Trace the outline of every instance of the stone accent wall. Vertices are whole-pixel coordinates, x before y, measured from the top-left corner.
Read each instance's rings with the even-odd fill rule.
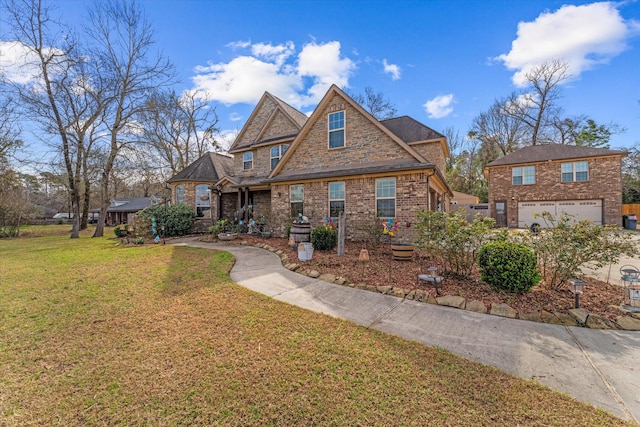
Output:
[[[283,172],[294,170],[310,170],[329,167],[342,166],[384,161],[392,159],[413,159],[413,157],[398,145],[380,129],[374,125],[340,96],[335,95],[320,114],[317,120],[300,142],[292,156],[283,168]],[[345,148],[328,149],[328,113],[345,110]]]
[[[621,177],[621,156],[613,157],[589,158],[589,180],[585,182],[577,182],[565,183],[561,182],[561,164],[567,160],[554,161],[536,164],[536,185],[512,185],[512,166],[493,167],[489,169],[489,200],[491,215],[495,218],[494,201],[507,201],[507,222],[509,227],[518,227],[518,202],[527,201],[598,199],[603,199],[603,220],[605,224],[621,225],[622,188]]]
[[[358,177],[358,178],[315,181],[290,183],[304,185],[304,215],[308,217],[313,227],[319,225],[329,213],[329,203],[328,190],[329,182],[345,181],[345,211],[347,219],[347,238],[351,240],[361,240],[370,237],[371,233],[375,233],[382,230],[381,221],[375,217],[376,208],[375,189],[376,177]],[[415,225],[417,218],[417,213],[422,209],[427,209],[427,173],[418,172],[396,175],[396,217],[401,226],[397,239],[401,241],[413,241],[415,237]],[[272,203],[273,212],[290,212],[289,183],[272,185]],[[384,179],[390,176],[379,176]],[[407,223],[412,225],[406,228]]]
[[[265,102],[261,105],[256,113],[251,120],[247,122],[243,130],[244,132],[240,141],[239,140],[237,146],[244,146],[249,144],[255,142],[260,132],[263,128],[276,106],[276,104],[268,97],[264,97]]]

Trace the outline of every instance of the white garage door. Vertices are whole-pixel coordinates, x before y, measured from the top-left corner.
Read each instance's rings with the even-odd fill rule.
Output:
[[[557,219],[564,213],[571,215],[575,221],[586,219],[597,224],[602,224],[602,199],[595,199],[593,200],[577,200],[555,201],[544,201],[518,202],[518,226],[521,228],[529,227],[534,222],[539,223],[543,228],[545,224],[542,218],[534,218],[534,214],[540,214],[543,212],[549,212]]]

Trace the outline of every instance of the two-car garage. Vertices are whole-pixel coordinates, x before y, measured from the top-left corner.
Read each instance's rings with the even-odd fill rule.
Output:
[[[601,199],[593,199],[589,200],[567,200],[545,201],[527,201],[518,203],[518,228],[524,228],[529,227],[534,223],[538,223],[543,229],[546,225],[542,217],[536,216],[548,211],[555,218],[559,218],[565,213],[571,216],[574,221],[585,219],[597,224],[602,224],[603,210],[603,204]]]

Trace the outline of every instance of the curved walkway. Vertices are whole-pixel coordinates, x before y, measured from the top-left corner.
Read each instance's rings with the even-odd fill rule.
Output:
[[[640,332],[611,330],[598,330],[539,323],[499,317],[418,302],[333,284],[294,273],[283,267],[280,258],[272,252],[252,246],[198,242],[195,238],[180,239],[174,243],[228,251],[237,259],[230,276],[238,284],[281,301],[346,320],[431,346],[437,346],[469,359],[498,368],[513,375],[533,380],[612,413],[618,417],[640,423]]]

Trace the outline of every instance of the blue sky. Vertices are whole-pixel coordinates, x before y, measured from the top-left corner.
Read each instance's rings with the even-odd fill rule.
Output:
[[[367,85],[382,93],[396,105],[398,115],[408,115],[439,131],[452,126],[463,135],[467,132],[474,117],[487,110],[494,100],[519,89],[518,78],[527,68],[558,56],[570,61],[574,78],[563,86],[561,104],[567,116],[585,114],[603,125],[613,122],[628,129],[626,133],[612,137],[612,147],[629,147],[640,140],[640,1],[602,2],[538,0],[524,1],[259,1],[141,0],[155,31],[158,47],[176,65],[181,81],[176,90],[202,89],[207,91],[217,106],[219,125],[228,141],[241,128],[264,91],[269,91],[305,113],[310,113],[332,83],[352,93],[362,93]],[[80,0],[56,0],[63,20],[80,23],[86,2]]]

